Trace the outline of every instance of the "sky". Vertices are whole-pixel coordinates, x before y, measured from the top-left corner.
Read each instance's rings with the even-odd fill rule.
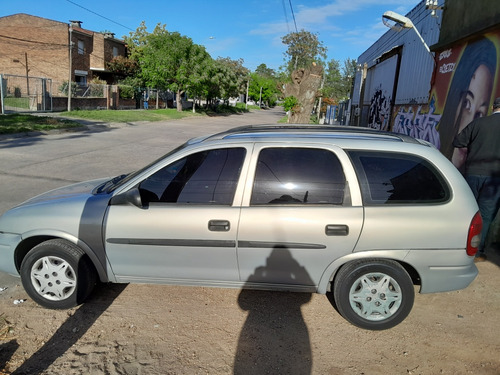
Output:
[[[262,63],[277,71],[283,64],[286,47],[281,40],[284,35],[302,29],[318,35],[318,39],[328,48],[327,60],[336,59],[343,63],[347,58],[356,59],[372,44],[389,29],[382,24],[382,14],[388,10],[405,15],[418,4],[419,0],[250,0],[243,1],[233,0],[196,0],[184,1],[152,0],[146,1],[114,0],[0,0],[0,16],[6,16],[18,13],[24,13],[66,23],[70,20],[82,20],[82,28],[94,31],[112,31],[119,40],[137,29],[143,20],[151,33],[158,23],[166,25],[168,31],[175,31],[192,39],[194,43],[203,45],[213,58],[228,57],[234,60],[243,59],[245,67],[253,71]]]

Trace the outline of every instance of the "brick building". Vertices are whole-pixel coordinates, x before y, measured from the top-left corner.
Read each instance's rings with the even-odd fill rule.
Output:
[[[110,61],[117,56],[126,56],[126,46],[124,41],[114,38],[114,34],[95,32],[81,28],[81,21],[60,22],[26,14],[16,14],[0,18],[0,73],[24,76],[48,78],[57,83],[69,80],[71,66],[71,80],[83,86],[92,79],[97,78],[105,80],[109,83],[114,83],[114,77],[106,69],[106,63]],[[70,37],[72,46],[71,54],[69,46]]]

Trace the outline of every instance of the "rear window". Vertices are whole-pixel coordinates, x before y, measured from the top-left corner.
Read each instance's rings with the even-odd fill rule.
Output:
[[[359,151],[350,151],[349,153],[359,179],[364,205],[400,204],[420,204],[439,203],[447,201],[450,196],[450,190],[444,179],[434,166],[426,160],[414,155],[387,152]]]

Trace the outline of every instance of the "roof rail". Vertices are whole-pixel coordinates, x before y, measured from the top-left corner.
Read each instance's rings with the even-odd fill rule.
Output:
[[[207,137],[207,139],[233,137],[239,135],[249,135],[253,133],[271,133],[275,132],[280,133],[319,133],[371,135],[378,137],[385,136],[385,137],[394,138],[407,143],[423,143],[418,140],[410,136],[404,134],[384,131],[362,127],[323,125],[314,125],[300,124],[294,125],[286,124],[282,125],[271,124],[269,125],[252,125],[236,127],[214,135]]]

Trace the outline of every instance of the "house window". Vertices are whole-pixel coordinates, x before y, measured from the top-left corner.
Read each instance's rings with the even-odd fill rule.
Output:
[[[87,84],[87,76],[85,75],[75,75],[75,82],[80,86],[86,86]]]
[[[116,57],[118,57],[119,53],[118,49],[117,47],[113,47],[113,55],[114,59]]]
[[[78,54],[79,54],[83,55],[84,53],[84,42],[82,40],[78,40]]]

